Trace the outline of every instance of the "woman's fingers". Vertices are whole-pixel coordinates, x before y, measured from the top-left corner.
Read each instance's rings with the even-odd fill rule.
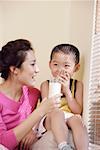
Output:
[[[44,98],[43,101],[42,101],[40,106],[41,110],[41,114],[39,115],[43,116],[44,113],[44,115],[52,111],[56,108],[59,108],[60,106],[60,101],[56,100],[59,98],[59,100],[62,94],[58,94],[56,95],[55,95],[49,98]]]
[[[60,94],[57,94],[49,98],[51,100],[55,102],[53,103],[58,103],[59,105],[59,101],[56,101],[61,98],[62,94],[63,93],[58,93]]]

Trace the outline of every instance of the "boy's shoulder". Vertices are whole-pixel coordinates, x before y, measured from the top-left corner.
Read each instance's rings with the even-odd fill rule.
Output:
[[[41,86],[46,85],[48,85],[49,81],[50,80],[46,80],[42,82],[41,85]]]
[[[83,82],[80,80],[78,80],[74,79],[78,82],[76,83],[79,84],[83,85]]]
[[[73,80],[71,81],[76,82],[80,84],[84,84],[83,83],[82,81],[77,79],[72,78],[69,80]]]
[[[82,90],[83,92],[84,87],[83,86],[83,82],[79,80],[75,80],[77,81],[76,84],[76,90],[79,94]]]
[[[70,81],[70,85],[74,84],[74,85],[76,89],[79,88],[77,89],[82,88],[83,90],[83,82],[80,80],[75,79],[71,78]]]

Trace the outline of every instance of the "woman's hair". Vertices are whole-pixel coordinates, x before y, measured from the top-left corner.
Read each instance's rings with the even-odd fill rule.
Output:
[[[68,55],[71,54],[72,54],[75,61],[75,64],[78,64],[80,59],[80,55],[79,51],[74,45],[68,44],[61,44],[56,46],[52,49],[52,51],[50,56],[50,60],[52,60],[54,54],[56,53],[63,52],[63,53]]]
[[[9,71],[10,66],[14,66],[20,68],[22,63],[24,62],[27,52],[27,51],[32,50],[33,50],[33,49],[30,42],[28,40],[24,39],[16,39],[18,40],[8,42],[5,46],[3,46],[0,52],[0,69],[1,77],[5,79],[5,81],[8,77],[9,73],[10,69]]]

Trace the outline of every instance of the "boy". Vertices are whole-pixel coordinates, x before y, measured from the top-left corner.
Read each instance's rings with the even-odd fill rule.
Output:
[[[78,70],[79,70],[80,66],[79,62],[80,56],[78,49],[73,45],[69,44],[60,44],[53,48],[52,52],[51,53],[49,65],[51,72],[52,76],[58,80],[61,84],[61,92],[63,95],[61,98],[61,105],[60,109],[57,109],[47,115],[44,123],[45,125],[46,130],[52,130],[58,145],[58,149],[61,150],[71,150],[70,144],[69,146],[67,142],[68,141],[66,141],[68,133],[68,129],[69,127],[72,131],[75,144],[77,150],[88,150],[88,135],[85,127],[82,122],[81,117],[82,112],[83,108],[83,86],[81,81],[76,80],[72,79],[73,74]],[[49,90],[49,81],[46,81],[41,84],[41,90],[42,98],[44,98],[48,96]]]

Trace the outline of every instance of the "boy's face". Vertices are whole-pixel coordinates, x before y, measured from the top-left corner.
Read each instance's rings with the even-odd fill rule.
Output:
[[[76,71],[79,64],[75,65],[75,61],[73,55],[71,54],[65,54],[62,52],[57,52],[59,53],[54,53],[53,56],[52,60],[49,62],[49,67],[50,65],[51,72],[54,77],[57,77],[58,76],[60,72],[64,70],[66,73],[70,75],[71,78],[73,74],[75,71]]]

